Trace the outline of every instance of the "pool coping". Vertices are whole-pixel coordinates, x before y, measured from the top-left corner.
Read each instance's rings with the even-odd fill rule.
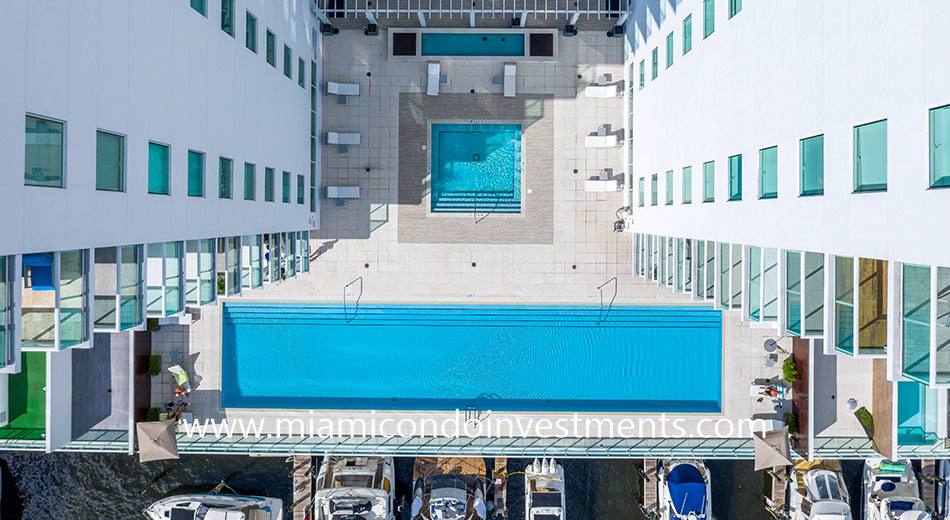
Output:
[[[492,411],[492,415],[565,416],[589,417],[594,416],[649,417],[723,418],[727,417],[728,402],[726,389],[726,367],[727,357],[725,331],[725,319],[727,314],[713,305],[689,301],[675,302],[665,302],[659,305],[655,302],[641,302],[614,301],[611,305],[627,306],[682,307],[699,307],[720,311],[720,412],[634,412],[612,411],[520,411],[514,410]],[[276,415],[281,414],[307,416],[324,413],[331,414],[363,414],[381,416],[388,414],[432,415],[453,413],[453,410],[403,410],[288,408],[227,408],[223,406],[223,388],[218,389],[218,412],[233,414]],[[219,363],[218,378],[222,387],[224,382],[223,373],[224,364],[223,333],[224,320],[223,305],[228,302],[239,303],[314,303],[345,304],[344,300],[320,299],[255,298],[226,297],[216,299],[219,319],[217,340]],[[555,301],[505,301],[491,300],[471,301],[459,300],[439,300],[412,299],[376,300],[358,300],[364,304],[393,304],[398,303],[424,305],[428,304],[499,305],[548,305],[552,306],[563,304]],[[571,305],[601,306],[601,302],[565,302]]]
[[[432,181],[432,125],[437,124],[492,125],[501,124],[518,125],[520,130],[521,150],[519,160],[520,166],[519,179],[520,195],[518,212],[505,212],[497,213],[490,211],[480,214],[485,215],[490,214],[495,218],[526,218],[522,203],[525,199],[527,179],[527,164],[525,152],[526,145],[524,121],[505,119],[501,120],[491,119],[431,119],[426,121],[427,140],[425,181],[430,188],[424,192],[423,203],[426,210],[426,218],[456,218],[463,217],[467,219],[473,218],[473,214],[480,215],[476,212],[460,211],[453,212],[447,211],[433,212],[431,207]]]
[[[492,63],[511,62],[533,62],[538,63],[558,61],[558,39],[560,34],[559,29],[494,28],[393,28],[387,31],[387,59],[394,62],[451,61]],[[462,33],[469,34],[473,32],[489,34],[523,34],[525,38],[525,47],[524,54],[520,56],[462,56],[440,55],[422,55],[421,33]],[[417,35],[416,56],[393,56],[393,38],[395,33],[413,33]],[[553,34],[553,45],[552,56],[530,56],[530,34]]]

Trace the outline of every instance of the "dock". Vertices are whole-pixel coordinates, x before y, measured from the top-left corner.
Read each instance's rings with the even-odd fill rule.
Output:
[[[642,501],[641,505],[644,515],[648,518],[655,518],[658,511],[658,480],[657,471],[660,461],[657,459],[643,459],[643,468],[640,473],[641,479],[641,488]]]
[[[775,518],[784,518],[786,514],[786,497],[788,481],[788,477],[786,468],[782,467],[766,471],[764,477],[765,479],[764,496],[766,504],[766,510]]]
[[[921,466],[920,475],[921,498],[925,504],[933,510],[936,510],[936,504],[937,462],[933,459],[924,459],[920,461]]]
[[[314,457],[310,456],[293,456],[293,520],[305,520],[312,509],[313,495],[313,486],[315,463]]]
[[[508,513],[506,501],[507,497],[507,458],[503,457],[495,457],[493,476],[494,498],[494,503],[493,514],[494,518],[508,518]]]

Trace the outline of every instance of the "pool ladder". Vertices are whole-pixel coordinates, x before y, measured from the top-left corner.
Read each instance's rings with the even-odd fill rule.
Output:
[[[359,304],[363,291],[363,280],[362,276],[357,277],[357,278],[345,285],[343,298],[344,316],[346,323],[351,322],[357,315]],[[352,315],[350,314],[348,306],[347,295],[349,288],[358,282],[359,284],[359,289],[352,311]]]
[[[618,292],[618,281],[617,277],[612,277],[599,286],[598,289],[600,296],[600,310],[598,323],[604,321],[609,315]],[[613,283],[613,292],[605,309],[604,300],[604,287],[612,283]]]

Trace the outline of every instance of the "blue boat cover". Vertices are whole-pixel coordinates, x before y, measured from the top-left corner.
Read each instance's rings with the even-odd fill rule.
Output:
[[[679,464],[670,471],[667,481],[669,493],[674,509],[678,514],[684,516],[694,512],[697,516],[704,516],[706,485],[702,475],[696,467],[689,464]]]

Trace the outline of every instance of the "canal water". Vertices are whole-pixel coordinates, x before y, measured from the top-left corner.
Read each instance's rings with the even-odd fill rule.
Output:
[[[213,456],[187,455],[178,461],[164,461],[140,464],[135,457],[113,454],[42,454],[15,452],[0,452],[2,471],[2,519],[142,519],[140,511],[155,500],[172,493],[207,491],[223,480],[238,491],[270,495],[290,503],[292,465],[282,457]],[[559,459],[566,471],[567,499],[567,519],[644,520],[637,507],[639,479],[634,460],[615,460]],[[752,471],[752,461],[706,461],[712,476],[714,514],[718,520],[770,520],[760,498],[763,484],[762,473]],[[509,519],[524,519],[523,479],[515,475],[509,483]],[[397,497],[408,496],[411,488],[412,458],[399,458],[396,463]],[[509,472],[523,470],[529,459],[510,459]],[[861,466],[846,467],[846,477],[853,481]]]

